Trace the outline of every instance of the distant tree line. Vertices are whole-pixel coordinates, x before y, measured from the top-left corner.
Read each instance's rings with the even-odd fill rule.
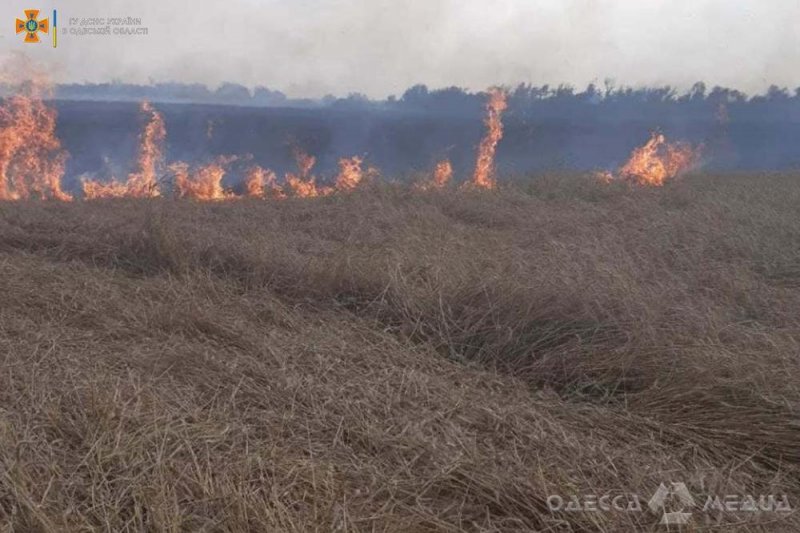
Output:
[[[407,90],[399,97],[391,96],[384,100],[373,100],[362,94],[353,93],[344,97],[326,96],[320,99],[300,99],[287,97],[284,93],[261,86],[252,89],[236,83],[224,83],[213,90],[202,84],[160,83],[142,85],[116,82],[104,83],[62,84],[55,88],[55,98],[65,100],[118,101],[137,101],[145,99],[165,103],[198,103],[266,107],[326,107],[347,109],[419,111],[428,113],[457,114],[470,113],[481,110],[485,97],[481,92],[470,92],[457,87],[430,89],[424,85],[416,85]],[[750,96],[738,90],[721,87],[708,88],[704,83],[698,82],[687,91],[681,92],[670,86],[638,88],[615,86],[613,82],[607,80],[602,87],[592,83],[582,91],[568,85],[550,86],[535,86],[525,83],[509,90],[509,103],[512,110],[519,114],[535,113],[562,117],[597,106],[607,110],[617,110],[627,114],[638,114],[678,107],[687,110],[719,110],[720,106],[745,107],[762,110],[765,104],[779,115],[789,109],[800,109],[800,87],[793,90],[772,85],[764,94]],[[7,94],[10,90],[8,86],[0,85],[0,93]]]

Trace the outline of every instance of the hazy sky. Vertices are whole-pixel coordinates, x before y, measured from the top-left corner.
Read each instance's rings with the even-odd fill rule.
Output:
[[[0,51],[20,50],[49,65],[57,81],[167,81],[202,82],[214,87],[225,80],[282,90],[293,97],[362,92],[375,98],[400,93],[418,82],[434,87],[454,85],[479,90],[495,84],[573,84],[580,87],[609,78],[626,85],[668,84],[686,87],[699,80],[758,93],[771,84],[800,87],[800,0],[262,0],[100,0],[36,1],[3,0],[0,13]],[[46,17],[57,7],[61,38],[55,50],[46,35],[44,44],[25,44],[13,31],[13,21],[27,7],[38,7]],[[149,33],[145,36],[71,36],[69,18],[138,16]]]

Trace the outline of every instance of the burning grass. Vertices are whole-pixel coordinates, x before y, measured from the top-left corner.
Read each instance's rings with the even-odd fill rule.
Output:
[[[221,205],[168,199],[0,203],[0,355],[0,527],[15,531],[142,530],[420,531],[511,530],[611,531],[657,530],[658,517],[649,513],[550,513],[547,495],[637,493],[648,499],[661,482],[682,481],[696,494],[787,494],[795,508],[800,504],[800,317],[800,222],[794,213],[800,198],[798,176],[690,177],[655,189],[637,189],[567,177],[539,179],[488,194],[472,190],[426,193],[375,183],[345,195],[274,202],[246,199]],[[721,530],[786,531],[800,529],[797,515],[710,513]],[[700,529],[706,516],[696,511],[691,528]]]
[[[56,112],[42,101],[48,90],[44,84],[30,82],[12,96],[0,101],[0,201],[23,200],[34,198],[71,201],[73,197],[62,189],[61,180],[68,155],[62,147],[61,142],[56,135]]]
[[[498,144],[503,136],[502,114],[507,108],[507,93],[501,89],[495,88],[489,91],[489,97],[486,107],[486,116],[484,122],[487,131],[479,146],[474,175],[470,184],[476,188],[491,189],[496,188],[495,167],[495,157]]]
[[[121,183],[113,179],[107,184],[84,178],[82,182],[84,197],[89,200],[103,198],[152,198],[160,196],[158,184],[158,175],[163,171],[164,159],[163,155],[166,132],[164,121],[160,114],[147,102],[143,102],[140,106],[140,110],[148,118],[140,137],[139,151],[137,159],[138,171],[129,175],[126,183]]]
[[[40,81],[17,84],[11,97],[0,100],[0,201],[25,200],[32,198],[72,201],[73,197],[62,190],[62,180],[68,155],[55,134],[56,112],[44,99],[50,88],[43,77]],[[140,110],[145,119],[140,137],[136,168],[123,182],[112,177],[109,181],[99,181],[88,175],[81,176],[83,199],[90,200],[117,198],[156,198],[161,196],[162,174],[167,169],[175,197],[203,201],[221,201],[238,199],[243,197],[223,187],[223,179],[234,161],[252,159],[252,154],[238,155],[218,155],[213,161],[193,166],[183,161],[166,162],[164,151],[167,133],[162,115],[147,101],[141,103]],[[245,172],[244,197],[257,198],[284,199],[288,190],[293,197],[312,198],[350,192],[380,176],[380,170],[372,166],[364,167],[364,159],[358,155],[339,159],[339,171],[330,186],[318,186],[316,177],[312,172],[317,158],[294,144],[293,151],[298,169],[287,174],[279,186],[275,173],[258,165],[251,165]],[[497,145],[503,136],[502,114],[507,109],[507,96],[504,90],[496,88],[489,91],[484,122],[487,131],[478,148],[475,170],[471,181],[465,183],[469,188],[490,189],[496,188],[495,159]],[[454,176],[450,160],[442,160],[436,166],[429,182],[417,183],[415,187],[422,190],[444,189]],[[213,124],[209,123],[207,133],[209,139],[213,132]]]

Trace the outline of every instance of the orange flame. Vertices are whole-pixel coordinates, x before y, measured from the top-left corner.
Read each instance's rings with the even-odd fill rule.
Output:
[[[57,114],[55,110],[47,105],[42,99],[44,88],[34,81],[28,88],[27,94],[19,93],[6,98],[0,107],[0,200],[13,200],[35,198],[70,201],[73,197],[62,189],[61,183],[68,154],[63,148],[55,133]]]
[[[417,184],[415,188],[422,191],[437,190],[444,189],[452,179],[453,175],[453,171],[452,164],[448,158],[437,163],[434,169],[432,180]]]
[[[305,153],[302,149],[295,147],[293,151],[296,163],[300,172],[300,176],[304,178],[310,177],[312,170],[316,163],[316,158],[309,154]]]
[[[320,196],[315,183],[313,180],[303,180],[290,173],[286,175],[286,181],[292,191],[294,196],[304,198],[311,198]]]
[[[143,101],[139,109],[148,117],[148,121],[140,137],[139,151],[137,161],[138,171],[130,174],[124,184],[113,179],[107,183],[102,183],[86,179],[81,180],[85,198],[89,200],[103,198],[118,198],[122,197],[143,198],[151,198],[160,196],[157,179],[164,162],[163,148],[166,135],[166,130],[162,116],[152,106],[149,102]]]
[[[208,164],[198,167],[190,173],[189,165],[184,162],[175,162],[168,167],[175,175],[175,188],[177,196],[181,198],[190,198],[202,201],[217,201],[235,198],[234,194],[223,189],[222,180],[226,172],[226,167],[237,158],[230,156],[223,156]]]
[[[277,179],[275,173],[269,169],[265,169],[257,165],[246,170],[245,183],[246,193],[248,197],[255,198],[266,198],[269,196],[276,198],[286,198],[283,189],[277,183]]]
[[[316,184],[316,177],[310,174],[316,162],[315,157],[305,153],[302,149],[295,147],[293,151],[298,169],[298,174],[287,173],[285,179],[294,196],[310,198],[330,193],[330,191],[326,188],[319,189]]]
[[[494,163],[497,145],[503,136],[502,114],[507,108],[507,95],[505,91],[499,88],[495,88],[490,91],[486,108],[487,114],[484,121],[487,131],[479,146],[475,170],[472,180],[471,185],[479,188],[492,189],[496,187]]]
[[[340,159],[338,164],[340,169],[335,181],[336,189],[340,191],[347,191],[355,189],[361,182],[364,177],[364,172],[362,169],[363,159],[357,156]]]
[[[433,182],[434,187],[438,189],[444,188],[451,180],[453,175],[453,170],[451,162],[449,160],[444,160],[437,163],[434,173]]]
[[[702,147],[695,148],[684,142],[668,143],[664,135],[659,133],[654,133],[651,138],[645,145],[634,150],[628,162],[619,171],[621,176],[640,185],[663,186],[667,180],[691,170],[699,161]]]

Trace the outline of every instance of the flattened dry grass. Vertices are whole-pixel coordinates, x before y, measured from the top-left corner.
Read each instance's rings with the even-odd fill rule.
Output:
[[[661,482],[684,481],[695,494],[787,494],[794,507],[800,505],[800,184],[798,176],[697,176],[655,191],[601,186],[579,177],[538,178],[497,192],[421,194],[384,184],[343,196],[311,200],[206,204],[176,201],[118,201],[65,204],[0,204],[0,530],[17,531],[603,531],[660,530],[652,513],[551,513],[548,495],[637,493],[648,499]],[[697,513],[688,530],[786,531],[800,529],[797,514]]]

